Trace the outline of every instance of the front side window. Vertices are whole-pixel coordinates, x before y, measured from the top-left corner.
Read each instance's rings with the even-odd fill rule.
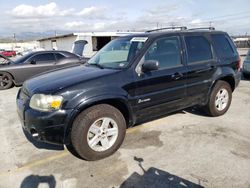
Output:
[[[145,55],[145,61],[150,60],[155,60],[159,62],[159,69],[163,69],[176,67],[182,65],[181,60],[180,48],[179,41],[177,37],[167,37],[169,38],[164,38],[160,39],[153,43]]]
[[[116,39],[110,42],[98,52],[97,52],[95,56],[91,58],[88,62],[89,65],[93,65],[97,64],[105,68],[126,68],[134,57],[135,57],[144,45],[147,39],[146,37],[124,37],[126,38],[122,38]]]
[[[187,50],[188,62],[190,64],[198,62],[207,61],[212,59],[213,58],[210,44],[206,38],[202,36],[187,36],[186,38],[185,36],[185,41]]]

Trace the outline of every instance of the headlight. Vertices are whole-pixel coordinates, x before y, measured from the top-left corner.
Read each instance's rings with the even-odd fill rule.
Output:
[[[56,110],[60,109],[62,104],[63,98],[62,96],[56,96],[40,94],[36,94],[34,95],[33,95],[30,101],[30,104],[29,104],[31,108],[41,111],[47,111]]]

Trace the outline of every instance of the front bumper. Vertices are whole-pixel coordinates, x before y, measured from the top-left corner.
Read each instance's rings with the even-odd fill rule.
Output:
[[[30,97],[23,93],[20,88],[16,101],[17,105],[17,111],[22,124],[23,129],[28,133],[35,139],[45,142],[58,145],[63,145],[64,143],[65,131],[69,121],[68,121],[70,116],[73,111],[74,110],[63,110],[48,112],[41,112],[30,108],[29,105]]]

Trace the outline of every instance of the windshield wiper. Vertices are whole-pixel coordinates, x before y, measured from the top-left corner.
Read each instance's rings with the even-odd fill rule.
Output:
[[[92,65],[97,67],[101,69],[103,69],[105,68],[101,65],[97,63],[93,63],[89,64],[88,62],[88,65]]]

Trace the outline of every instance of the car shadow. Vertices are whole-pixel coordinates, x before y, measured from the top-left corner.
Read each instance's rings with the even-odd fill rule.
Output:
[[[42,184],[46,184],[49,186],[44,186],[50,188],[55,188],[56,186],[56,181],[54,176],[53,175],[47,176],[31,175],[29,176],[27,176],[22,182],[20,188],[32,188],[45,187],[40,185]]]
[[[180,110],[173,112],[160,115],[159,116],[146,118],[146,119],[135,124],[134,126],[138,126],[144,123],[150,122],[156,120],[178,114],[185,114],[189,113],[200,116],[207,117],[212,117],[208,115],[201,107],[195,106],[193,107],[187,108],[183,110]]]
[[[47,143],[41,142],[37,140],[36,140],[29,134],[23,129],[22,129],[25,136],[29,142],[33,144],[36,148],[40,149],[55,150],[64,150],[63,144],[62,146],[58,145],[55,145]]]
[[[139,167],[143,170],[143,175],[141,175],[136,172],[135,172],[120,185],[120,188],[138,188],[142,187],[157,188],[180,188],[184,187],[195,188],[204,188],[202,187],[204,186],[200,185],[202,180],[198,180],[199,183],[197,184],[190,181],[164,171],[156,168],[155,167],[151,167],[147,170],[144,169],[142,165],[143,159],[141,158],[134,157],[134,160],[138,162]]]
[[[187,113],[186,112],[194,115],[206,117],[212,117],[208,115],[205,111],[198,107],[194,106],[195,107],[191,107],[183,110],[183,113]]]

